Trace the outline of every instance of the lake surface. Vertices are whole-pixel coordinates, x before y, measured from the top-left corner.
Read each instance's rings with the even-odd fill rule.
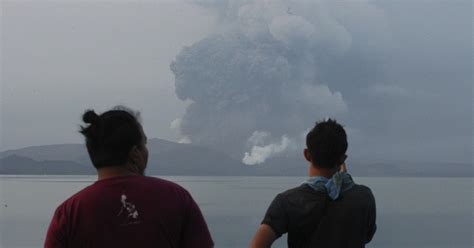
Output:
[[[356,183],[363,184],[371,187],[376,197],[378,214],[377,219],[378,230],[373,240],[368,247],[394,248],[399,247],[430,247],[469,248],[473,247],[473,223],[474,219],[473,206],[474,197],[473,186],[474,178],[355,178]],[[217,247],[246,247],[263,216],[268,205],[276,194],[301,183],[306,178],[292,177],[162,177],[180,184],[189,190],[202,209]],[[0,247],[5,248],[42,247],[46,230],[56,206],[73,194],[93,182],[96,177],[84,176],[0,176]],[[284,236],[272,247],[286,247],[286,237]]]

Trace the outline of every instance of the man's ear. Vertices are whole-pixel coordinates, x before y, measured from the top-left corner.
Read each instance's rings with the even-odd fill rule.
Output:
[[[133,162],[137,162],[139,160],[140,152],[138,146],[134,145],[136,146],[133,146],[129,153],[129,160],[131,160]]]
[[[342,163],[340,164],[345,163],[346,160],[348,156],[345,154],[342,156]]]
[[[312,161],[311,155],[308,149],[306,147],[304,150],[304,156],[307,161],[311,163]]]

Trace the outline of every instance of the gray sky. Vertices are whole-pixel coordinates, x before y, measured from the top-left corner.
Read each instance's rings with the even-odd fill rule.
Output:
[[[104,2],[71,1],[67,3],[39,1],[33,2],[2,2],[2,132],[2,150],[26,146],[57,143],[75,143],[83,141],[76,131],[80,122],[80,115],[87,108],[93,108],[100,112],[120,103],[142,111],[146,129],[150,137],[159,137],[173,140],[177,137],[169,127],[171,121],[182,115],[185,105],[174,96],[174,79],[169,69],[169,64],[183,46],[189,45],[203,37],[214,25],[214,15],[195,6],[174,1],[142,2],[122,2],[118,3]]]
[[[87,107],[102,111],[119,103],[142,111],[147,136],[176,140],[180,138],[176,130],[170,129],[170,122],[184,115],[186,104],[177,98],[174,89],[174,77],[168,66],[184,46],[190,46],[222,27],[219,9],[222,1],[203,1],[208,5],[216,5],[216,9],[190,4],[184,1],[144,1],[105,2],[69,1],[54,2],[36,1],[1,1],[1,38],[1,150],[37,145],[63,143],[78,143],[82,141],[77,132],[81,114]],[[340,92],[348,107],[348,113],[337,116],[350,128],[351,153],[361,157],[386,158],[392,160],[449,161],[466,162],[472,160],[472,92],[472,1],[413,1],[373,1],[386,18],[386,32],[391,38],[388,60],[382,65],[383,77],[358,88],[359,94],[353,94],[350,77],[342,78],[347,84],[328,86],[333,92]],[[378,49],[377,44],[368,48]],[[365,20],[372,26],[370,18]]]

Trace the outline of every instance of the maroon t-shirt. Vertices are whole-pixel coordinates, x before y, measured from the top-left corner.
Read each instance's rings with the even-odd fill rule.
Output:
[[[213,247],[213,243],[207,226],[199,208],[188,192],[183,188],[171,182],[161,179],[143,176],[121,176],[98,181],[74,195],[63,203],[57,208],[50,225],[45,242],[45,248],[68,247],[160,247],[166,248],[191,247]]]

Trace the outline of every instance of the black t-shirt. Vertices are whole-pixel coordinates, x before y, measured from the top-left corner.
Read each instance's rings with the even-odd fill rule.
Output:
[[[361,185],[355,185],[347,191],[342,193],[336,201],[331,200],[326,193],[316,191],[304,183],[300,186],[279,194],[275,198],[268,209],[262,223],[270,226],[279,238],[283,233],[288,233],[288,248],[310,247],[317,248],[327,247],[334,248],[355,248],[364,247],[372,238],[376,229],[375,219],[376,215],[375,199],[371,191],[368,187]]]

